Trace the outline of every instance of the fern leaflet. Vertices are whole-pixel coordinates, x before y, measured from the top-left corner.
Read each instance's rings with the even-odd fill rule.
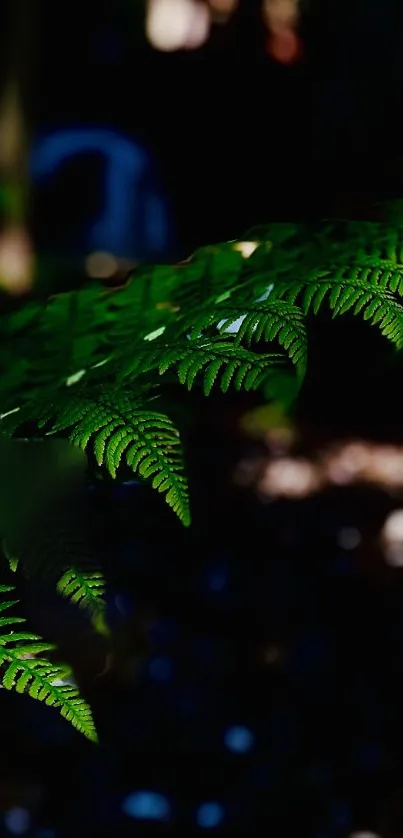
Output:
[[[232,383],[238,391],[242,388],[250,390],[257,386],[263,374],[268,374],[272,368],[283,361],[283,357],[275,354],[259,355],[241,347],[231,340],[184,341],[175,345],[159,343],[149,350],[137,351],[128,365],[122,369],[122,378],[157,368],[161,376],[171,368],[175,367],[180,383],[186,385],[189,390],[193,387],[198,375],[202,375],[204,394],[209,395],[220,374],[220,387],[223,392],[227,392]]]
[[[103,598],[105,590],[105,581],[102,573],[98,571],[88,571],[77,569],[73,567],[64,573],[57,583],[57,589],[62,595],[90,612],[95,619],[99,618],[100,614],[104,609],[104,602]]]
[[[316,272],[298,281],[294,281],[292,285],[280,284],[274,289],[274,294],[292,303],[300,299],[301,307],[305,314],[312,310],[314,314],[318,313],[323,303],[327,301],[334,317],[350,312],[354,314],[362,314],[364,320],[370,321],[373,325],[377,324],[384,335],[400,349],[403,345],[403,308],[393,296],[393,294],[380,285],[372,284],[361,278],[362,273],[367,269],[358,268],[354,271],[344,268],[333,270],[329,269]]]
[[[288,355],[302,374],[306,369],[307,335],[304,317],[300,309],[283,301],[258,301],[252,304],[245,305],[241,303],[237,304],[231,302],[209,308],[192,319],[190,337],[196,338],[207,329],[214,327],[223,335],[234,331],[234,343],[237,347],[244,342],[249,345],[253,342],[261,341],[270,342],[276,340],[287,351]]]
[[[35,634],[10,630],[0,636],[0,666],[4,667],[2,678],[3,686],[9,690],[15,689],[18,693],[27,693],[32,697],[58,709],[62,716],[90,740],[96,742],[97,736],[90,708],[80,695],[76,687],[65,682],[66,674],[66,667],[37,656],[54,649],[53,645],[45,642]],[[0,629],[7,629],[17,622],[24,622],[24,620],[7,614],[7,610],[18,603],[14,600],[0,603]],[[0,585],[0,595],[14,590],[11,586]]]
[[[116,390],[104,393],[83,390],[74,397],[56,402],[38,417],[38,426],[42,428],[49,424],[52,433],[71,429],[69,438],[72,443],[85,450],[91,441],[98,466],[106,465],[111,476],[115,478],[123,457],[130,468],[146,480],[151,480],[153,488],[164,493],[166,500],[186,526],[190,523],[187,483],[184,473],[180,438],[178,432],[170,418],[164,414],[141,407],[130,392]]]

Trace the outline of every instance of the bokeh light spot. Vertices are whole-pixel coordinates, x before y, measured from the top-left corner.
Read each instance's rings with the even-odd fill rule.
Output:
[[[207,802],[202,804],[197,811],[196,820],[198,825],[203,828],[213,828],[220,825],[224,816],[224,809],[218,802]]]
[[[252,749],[254,742],[254,735],[248,728],[241,726],[230,727],[226,732],[224,739],[226,747],[230,750],[236,753],[246,753]]]
[[[28,810],[21,807],[14,807],[6,812],[4,820],[6,828],[9,832],[15,835],[23,835],[30,829],[30,815]]]
[[[124,814],[137,819],[146,820],[165,820],[170,817],[171,808],[168,800],[161,794],[150,791],[138,791],[129,795],[123,802],[122,807]]]
[[[337,540],[340,547],[341,547],[345,550],[352,550],[356,548],[360,544],[361,540],[361,536],[359,532],[356,528],[350,527],[345,527],[340,529]]]

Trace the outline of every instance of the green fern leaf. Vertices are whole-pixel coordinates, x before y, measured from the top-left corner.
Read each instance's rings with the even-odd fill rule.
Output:
[[[302,312],[298,308],[283,301],[258,301],[252,304],[246,304],[232,302],[209,308],[192,319],[190,337],[194,339],[208,329],[213,327],[218,328],[220,334],[234,332],[234,344],[238,346],[244,342],[249,345],[253,342],[261,341],[270,342],[276,340],[286,350],[288,355],[301,373],[305,373],[307,348],[307,336],[305,322]]]
[[[299,300],[304,314],[312,310],[314,314],[318,313],[323,303],[327,301],[334,317],[350,312],[362,315],[364,319],[379,327],[382,333],[399,349],[403,347],[403,308],[389,291],[377,283],[372,284],[361,278],[366,269],[359,268],[353,269],[342,267],[335,270],[330,269],[319,271],[290,285],[280,284],[274,289],[274,295],[294,304]]]
[[[170,418],[162,413],[142,408],[130,393],[115,390],[109,393],[82,391],[73,398],[55,403],[39,420],[38,425],[43,428],[49,421],[53,433],[70,429],[69,441],[85,450],[91,441],[98,466],[105,465],[114,479],[124,456],[128,466],[146,480],[151,480],[152,487],[165,494],[165,499],[185,525],[189,525],[190,517],[186,479],[184,473],[180,439],[179,434]]]
[[[6,539],[3,539],[3,551],[9,563],[10,568],[14,573],[20,566],[28,578],[34,578],[46,583],[55,583],[58,591],[61,595],[88,612],[94,624],[102,628],[102,633],[107,634],[108,630],[104,619],[105,605],[104,597],[105,581],[102,572],[95,567],[95,562],[81,552],[84,545],[80,539],[75,540],[74,533],[68,528],[57,529],[50,523],[49,528],[44,524],[43,532],[33,532],[28,540],[26,531],[20,539],[19,549],[9,549]],[[64,569],[67,563],[69,569]]]
[[[67,720],[81,733],[94,742],[98,740],[90,708],[73,685],[65,683],[66,667],[37,656],[54,649],[53,645],[45,642],[37,635],[26,632],[9,632],[0,635],[0,665],[3,669],[2,682],[6,689],[28,694],[34,698],[58,709],[62,716]],[[17,603],[17,601],[8,601],[0,603],[0,628],[5,629],[17,622],[24,622],[24,620],[5,614],[8,609]],[[0,595],[14,590],[11,586],[0,585]]]
[[[57,583],[57,590],[64,596],[88,611],[97,619],[100,613],[104,610],[104,603],[105,581],[102,573],[98,571],[90,571],[78,570],[73,567],[66,571]]]
[[[183,341],[174,346],[172,344],[158,343],[152,349],[134,352],[134,358],[122,371],[122,378],[151,370],[156,368],[161,376],[171,368],[175,368],[180,382],[190,390],[195,383],[197,376],[201,375],[203,379],[203,387],[205,395],[210,395],[214,384],[218,383],[223,393],[227,392],[232,383],[238,391],[242,388],[249,390],[257,387],[263,373],[267,373],[284,360],[282,356],[273,354],[259,355],[241,347],[232,340]]]
[[[358,279],[368,282],[371,285],[386,289],[400,296],[403,296],[403,265],[396,264],[395,262],[385,259],[366,259],[364,258],[359,266],[355,266],[355,271]]]
[[[8,563],[10,570],[14,573],[16,572],[18,567],[19,561],[18,557],[12,552],[8,550],[6,539],[3,538],[2,543],[2,551]],[[1,604],[0,607],[1,610]]]

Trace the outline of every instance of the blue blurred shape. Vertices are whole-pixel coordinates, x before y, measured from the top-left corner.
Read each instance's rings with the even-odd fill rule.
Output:
[[[138,819],[145,820],[165,820],[169,818],[171,813],[171,808],[169,802],[166,797],[158,793],[150,791],[137,791],[127,796],[123,802],[122,807],[123,812],[128,816]]]
[[[230,750],[237,753],[246,753],[252,749],[254,742],[254,735],[248,728],[241,726],[230,727],[226,732],[224,739],[226,747]]]
[[[5,813],[4,822],[7,830],[14,835],[21,835],[27,832],[30,827],[30,814],[28,810],[21,807],[13,807]]]
[[[220,803],[214,802],[205,802],[197,809],[196,819],[198,826],[205,828],[213,828],[220,825],[224,816],[224,810]]]
[[[150,156],[136,142],[117,133],[101,128],[70,128],[58,130],[39,139],[34,143],[31,156],[31,172],[34,179],[40,181],[53,175],[65,161],[90,153],[102,155],[105,161],[105,208],[103,214],[90,229],[87,245],[90,251],[111,251],[115,256],[136,259],[159,253],[164,253],[168,245],[169,234],[168,211],[160,190],[156,187],[151,169]]]
[[[149,673],[152,680],[159,682],[167,682],[173,677],[173,662],[168,656],[159,656],[150,660],[149,665]]]

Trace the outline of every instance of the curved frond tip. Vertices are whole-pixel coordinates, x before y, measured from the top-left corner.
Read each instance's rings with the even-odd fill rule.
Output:
[[[317,315],[324,302],[328,304],[334,317],[350,312],[355,315],[361,315],[363,319],[379,327],[381,333],[399,348],[403,348],[403,308],[388,287],[398,289],[399,283],[403,283],[403,273],[399,270],[397,276],[388,269],[387,274],[370,266],[366,268],[358,267],[353,270],[342,266],[341,268],[327,269],[316,271],[290,284],[280,283],[275,290],[275,294],[293,304],[299,303],[304,313],[312,312]]]

